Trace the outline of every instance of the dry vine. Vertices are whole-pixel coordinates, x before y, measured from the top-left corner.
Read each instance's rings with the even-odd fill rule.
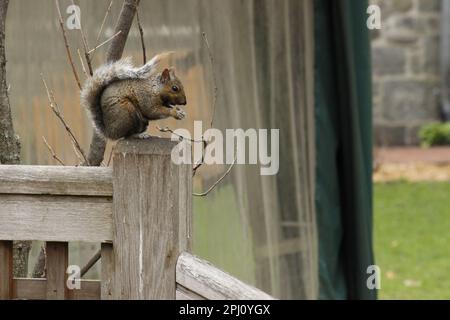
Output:
[[[213,127],[218,96],[218,89],[215,68],[214,56],[206,33],[202,31],[202,37],[206,47],[208,54],[212,72],[213,82],[213,91],[212,114],[210,124],[210,128],[214,128]],[[161,129],[158,125],[157,128],[160,132],[169,132],[172,134],[177,136],[181,140],[187,140],[193,143],[202,143],[203,150],[201,159],[196,162],[193,167],[193,175],[194,177],[200,167],[203,166],[205,159],[205,152],[210,142],[205,140],[203,136],[202,136],[201,140],[195,140],[188,138],[182,136],[176,133],[171,129],[167,127]],[[235,160],[230,166],[223,176],[218,180],[209,188],[205,192],[199,193],[193,193],[194,196],[203,197],[207,195],[219,185],[222,180],[229,174],[236,163]],[[144,48],[144,44],[142,44]]]

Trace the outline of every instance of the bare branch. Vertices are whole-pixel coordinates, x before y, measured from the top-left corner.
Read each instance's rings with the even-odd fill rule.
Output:
[[[125,45],[134,17],[139,0],[124,0],[120,15],[115,28],[115,32],[122,31],[119,36],[115,37],[112,42],[111,42],[107,52],[107,62],[117,61],[121,58]],[[89,163],[94,166],[100,165],[104,156],[106,145],[106,138],[95,130],[91,140],[89,152]]]
[[[93,73],[93,69],[90,55],[89,53],[85,51],[85,56],[89,71],[89,73],[92,77]],[[86,48],[85,50],[87,50]]]
[[[213,81],[214,93],[213,98],[212,113],[210,125],[211,129],[213,125],[215,114],[217,100],[218,94],[217,80],[216,76],[214,58],[207,36],[205,32],[203,32],[202,35],[209,54],[210,62],[212,71]]]
[[[53,93],[48,87],[46,82],[42,74],[41,73],[41,77],[47,92],[48,99],[50,104],[49,105],[51,109],[63,125],[71,140],[74,145],[83,157],[84,161],[88,162],[88,161],[85,154],[77,140],[71,129],[67,124],[62,115],[57,104],[56,103]]]
[[[202,193],[193,193],[193,196],[202,197],[204,197],[208,195],[223,179],[229,174],[236,163],[237,159],[236,155],[233,162],[234,163],[232,163],[222,177],[217,180],[208,190]]]
[[[104,18],[100,27],[100,29],[96,39],[96,43],[97,45],[100,38],[102,32],[107,18],[111,10],[114,0],[111,0],[111,1],[106,11]]]
[[[83,72],[86,77],[88,77],[88,75],[84,64],[83,59],[82,57],[79,49],[77,49],[77,51],[79,58],[82,68]]]
[[[102,46],[106,44],[112,40],[121,33],[121,30],[118,31],[118,32],[111,37],[95,47],[95,48],[92,49],[87,53],[90,54],[92,53]]]
[[[146,54],[146,50],[144,38],[144,34],[142,26],[140,22],[139,14],[138,9],[137,7],[136,12],[137,23],[140,35],[141,43],[143,54],[143,65],[145,65],[147,61]]]
[[[9,4],[9,0],[0,1],[0,164],[20,164],[20,151],[21,147],[19,137],[15,133],[12,119],[10,102],[8,94],[9,88],[7,85],[6,66],[7,64],[5,43],[6,27],[6,20]],[[16,277],[26,277],[28,270],[28,258],[31,245],[31,241],[13,241],[13,255],[12,259],[13,269],[13,275]],[[6,280],[0,279],[1,282]]]
[[[138,0],[124,0],[120,15],[115,28],[114,32],[123,31],[120,35],[114,39],[110,45],[107,52],[106,57],[107,62],[116,61],[120,59],[122,55],[129,32],[130,31],[135,14],[140,1]]]
[[[83,159],[81,153],[80,155],[80,151],[77,148],[76,144],[71,140],[71,143],[72,149],[74,152],[74,153],[78,159],[80,165],[81,164],[83,163]]]
[[[57,104],[54,104],[54,96],[50,89],[49,89],[45,80],[42,74],[41,73],[41,78],[45,87],[47,93],[48,101],[49,99],[51,109],[54,110],[59,113],[60,112],[59,108]]]
[[[85,56],[89,71],[89,73],[92,77],[93,73],[93,71],[90,54],[89,53],[89,46],[81,24],[81,17],[79,16],[77,11],[75,11],[75,13],[77,20],[80,24],[80,28],[79,28],[82,40],[84,51]],[[73,0],[71,0],[73,6],[74,5],[75,5]]]
[[[18,137],[15,133],[12,118],[10,100],[8,94],[10,87],[7,83],[7,78],[6,65],[7,65],[5,40],[6,32],[6,20],[9,1],[0,1],[0,120],[0,164],[16,164],[20,163],[20,142]]]
[[[66,31],[64,27],[64,23],[60,9],[59,2],[59,0],[55,0],[55,3],[57,10],[59,18],[59,22],[62,33],[64,40],[65,45],[68,59],[70,64],[72,68],[72,71],[74,75],[75,79],[80,90],[82,88],[80,80],[73,61],[71,52],[69,44],[67,38]]]
[[[111,10],[113,3],[114,0],[111,0],[111,1],[106,11],[104,18],[100,27],[100,29],[96,39],[95,46],[97,46],[103,30],[106,20]],[[95,51],[91,57],[92,60],[95,55]]]
[[[54,159],[63,166],[65,166],[64,162],[56,155],[53,149],[49,144],[44,136],[42,136],[42,138],[44,142],[51,154],[53,158]]]

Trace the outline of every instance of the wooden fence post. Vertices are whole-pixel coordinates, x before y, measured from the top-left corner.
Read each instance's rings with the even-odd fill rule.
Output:
[[[175,299],[176,283],[176,264],[179,253],[190,249],[191,219],[192,165],[176,165],[171,159],[172,149],[178,144],[167,139],[151,138],[149,139],[132,139],[119,141],[115,148],[113,163],[113,250],[114,259],[113,294],[114,299]]]
[[[13,286],[13,241],[0,241],[0,300],[6,300],[12,298]]]
[[[64,300],[68,298],[68,289],[66,284],[67,276],[66,272],[68,265],[68,242],[46,242],[47,262],[47,300]]]

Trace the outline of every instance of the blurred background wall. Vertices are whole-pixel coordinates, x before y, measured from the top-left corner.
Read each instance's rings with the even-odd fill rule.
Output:
[[[371,0],[370,3],[379,5],[381,9],[382,26],[381,30],[372,30],[373,97],[374,135],[375,143],[380,146],[397,145],[419,145],[418,131],[422,124],[432,121],[438,121],[440,117],[440,72],[439,63],[441,0]]]

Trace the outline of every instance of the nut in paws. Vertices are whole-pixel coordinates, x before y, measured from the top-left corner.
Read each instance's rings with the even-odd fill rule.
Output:
[[[178,120],[181,120],[185,118],[186,116],[186,112],[183,110],[179,108],[177,108],[176,111],[176,117],[174,117]]]

